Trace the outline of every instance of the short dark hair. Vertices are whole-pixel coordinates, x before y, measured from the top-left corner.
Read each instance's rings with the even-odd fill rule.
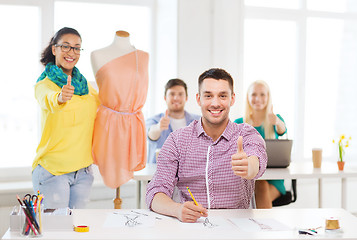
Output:
[[[198,81],[198,86],[199,92],[202,83],[206,78],[210,78],[218,80],[224,80],[228,81],[230,89],[232,89],[231,90],[233,94],[233,79],[230,74],[223,69],[217,68],[212,68],[204,72],[199,76]]]
[[[164,96],[166,96],[167,91],[171,88],[175,86],[180,86],[184,87],[186,95],[187,96],[188,96],[187,91],[187,87],[186,83],[182,80],[177,78],[173,79],[171,79],[166,83],[165,88]]]
[[[81,37],[78,31],[72,28],[67,27],[63,27],[63,28],[56,32],[52,38],[51,39],[47,47],[42,52],[40,61],[45,67],[48,63],[52,62],[55,63],[55,57],[52,52],[52,46],[58,43],[58,42],[62,37],[63,35],[68,34],[73,34],[79,36],[81,40]]]

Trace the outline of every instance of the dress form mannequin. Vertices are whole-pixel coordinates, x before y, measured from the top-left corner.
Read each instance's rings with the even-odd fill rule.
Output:
[[[104,65],[117,57],[125,55],[136,50],[134,46],[130,44],[130,35],[128,32],[120,30],[116,32],[113,43],[110,45],[104,48],[97,50],[93,51],[91,54],[91,63],[94,75],[96,75],[97,71]]]
[[[137,50],[130,42],[129,33],[125,31],[117,31],[112,44],[102,49],[96,50],[91,53],[91,61],[93,70],[99,89],[99,97],[101,104],[98,109],[97,116],[95,121],[92,146],[94,163],[98,165],[101,174],[104,182],[107,186],[117,189],[116,198],[114,201],[115,208],[120,208],[121,200],[119,197],[120,191],[119,187],[133,177],[133,172],[143,169],[146,163],[146,134],[144,117],[141,111],[146,99],[148,84],[148,53],[141,50]]]

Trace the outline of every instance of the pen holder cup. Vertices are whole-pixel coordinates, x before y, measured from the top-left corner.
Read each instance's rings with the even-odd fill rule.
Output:
[[[24,237],[41,237],[42,235],[42,227],[43,205],[38,206],[40,207],[34,207],[20,206],[20,210],[19,214],[20,218],[20,235]]]

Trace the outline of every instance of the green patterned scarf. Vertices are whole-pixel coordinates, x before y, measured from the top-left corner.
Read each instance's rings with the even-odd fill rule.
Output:
[[[38,82],[42,80],[47,77],[61,88],[65,85],[67,84],[67,80],[68,76],[62,71],[62,69],[55,65],[55,64],[51,62],[46,65],[44,72],[40,75],[40,76],[37,81]],[[74,90],[74,94],[77,95],[87,95],[89,91],[88,88],[87,80],[85,78],[76,67],[73,68],[71,85],[75,88]]]

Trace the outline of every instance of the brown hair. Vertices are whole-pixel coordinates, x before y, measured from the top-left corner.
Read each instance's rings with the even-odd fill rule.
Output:
[[[202,83],[206,78],[210,78],[218,80],[224,80],[228,81],[232,94],[233,92],[233,83],[234,85],[233,79],[230,74],[223,69],[217,68],[212,68],[204,72],[199,76],[198,81],[198,86],[199,92]]]
[[[173,79],[171,79],[166,83],[165,88],[164,96],[166,96],[167,91],[171,88],[175,86],[180,86],[184,87],[186,95],[187,96],[188,96],[187,91],[187,87],[186,83],[182,80],[177,78]]]

